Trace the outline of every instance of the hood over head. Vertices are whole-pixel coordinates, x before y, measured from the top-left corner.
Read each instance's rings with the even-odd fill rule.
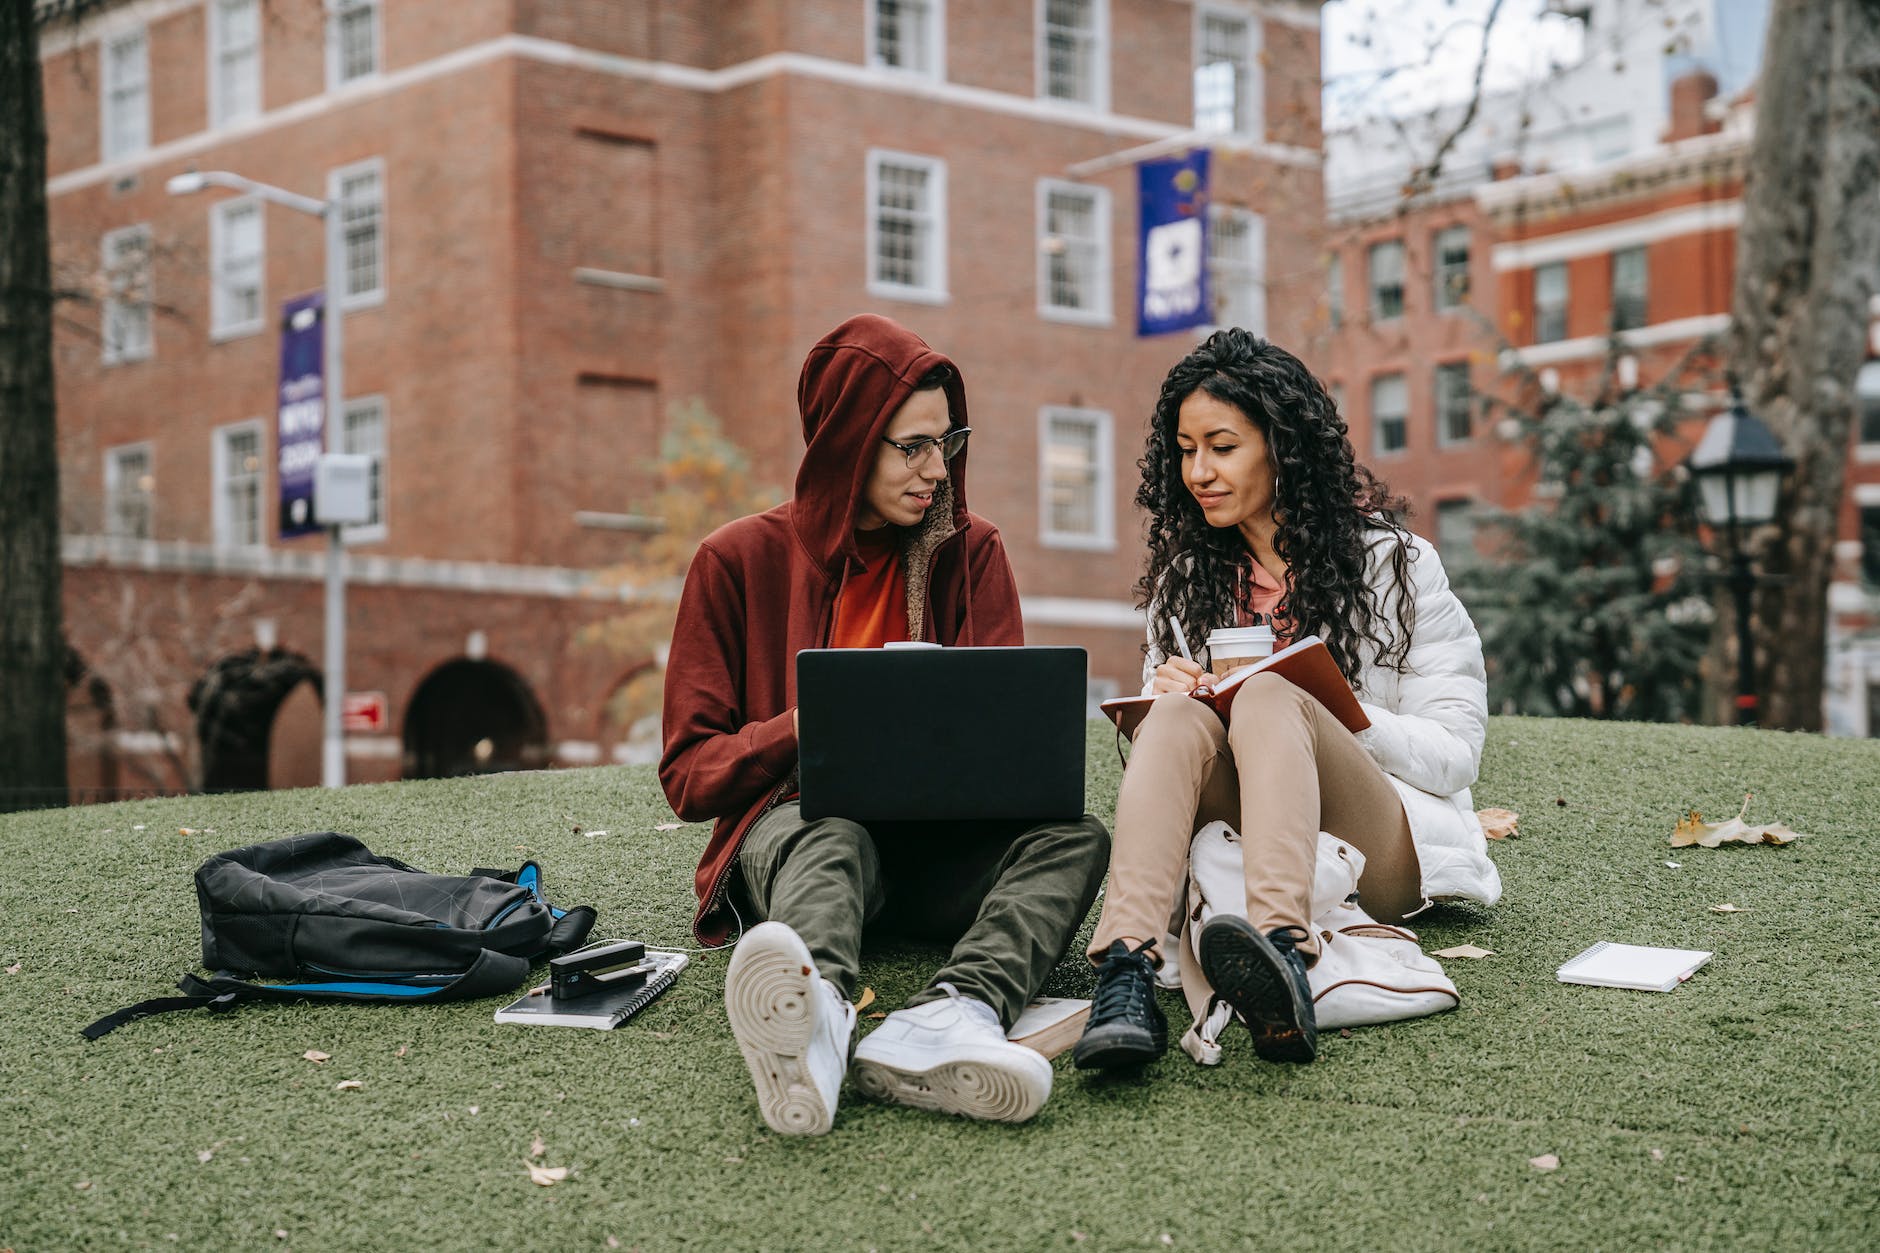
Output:
[[[953,366],[953,377],[945,386],[952,426],[969,426],[964,391],[957,366],[908,329],[885,317],[866,313],[846,320],[811,348],[801,371],[798,397],[807,448],[795,482],[792,510],[795,528],[811,554],[828,569],[839,569],[842,557],[856,558],[853,529],[865,486],[892,417],[926,374],[939,365]],[[968,449],[947,463],[948,476],[928,512],[951,511],[951,529],[966,525],[965,474]]]

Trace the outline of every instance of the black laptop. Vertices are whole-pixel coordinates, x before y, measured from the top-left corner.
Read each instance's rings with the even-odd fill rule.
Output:
[[[1054,820],[1080,817],[1084,814],[1087,654],[1077,647],[891,647],[879,649],[804,650],[797,655],[801,805],[803,818],[840,817],[867,821]]]

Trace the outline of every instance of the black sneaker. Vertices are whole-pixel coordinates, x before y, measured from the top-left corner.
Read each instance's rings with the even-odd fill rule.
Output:
[[[1092,1009],[1084,1032],[1074,1049],[1073,1060],[1079,1069],[1102,1069],[1141,1064],[1159,1059],[1167,1049],[1167,1020],[1155,997],[1155,970],[1145,952],[1155,941],[1149,941],[1132,951],[1123,940],[1114,941],[1097,969],[1097,983]]]
[[[1203,927],[1199,943],[1201,967],[1217,993],[1235,1009],[1251,1031],[1256,1054],[1269,1061],[1311,1062],[1316,1057],[1316,1021],[1304,960],[1295,946],[1306,934],[1297,927],[1276,928],[1264,936],[1241,916],[1216,916]]]

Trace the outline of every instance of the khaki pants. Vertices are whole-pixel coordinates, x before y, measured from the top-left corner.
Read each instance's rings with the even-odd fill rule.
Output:
[[[1225,820],[1240,833],[1244,858],[1249,921],[1263,933],[1282,926],[1308,927],[1317,836],[1321,829],[1351,843],[1367,858],[1359,889],[1365,910],[1381,921],[1395,922],[1421,904],[1420,872],[1404,809],[1392,782],[1349,732],[1313,698],[1278,675],[1257,675],[1240,686],[1233,703],[1228,727],[1206,705],[1180,693],[1159,697],[1137,731],[1118,797],[1108,895],[1088,953],[1095,962],[1119,937],[1135,944],[1164,935],[1181,894],[1193,832],[1210,821]],[[1315,936],[1299,948],[1315,957]]]

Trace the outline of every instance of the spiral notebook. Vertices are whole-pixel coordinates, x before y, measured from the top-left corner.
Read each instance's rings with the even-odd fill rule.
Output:
[[[605,990],[575,999],[559,1001],[545,991],[533,992],[495,1011],[495,1021],[528,1025],[555,1025],[610,1030],[633,1016],[674,983],[689,961],[686,953],[648,949],[646,955],[659,967],[644,980],[616,990]]]
[[[1666,992],[1673,990],[1711,958],[1712,952],[1632,945],[1599,941],[1558,968],[1557,979],[1565,983]]]

